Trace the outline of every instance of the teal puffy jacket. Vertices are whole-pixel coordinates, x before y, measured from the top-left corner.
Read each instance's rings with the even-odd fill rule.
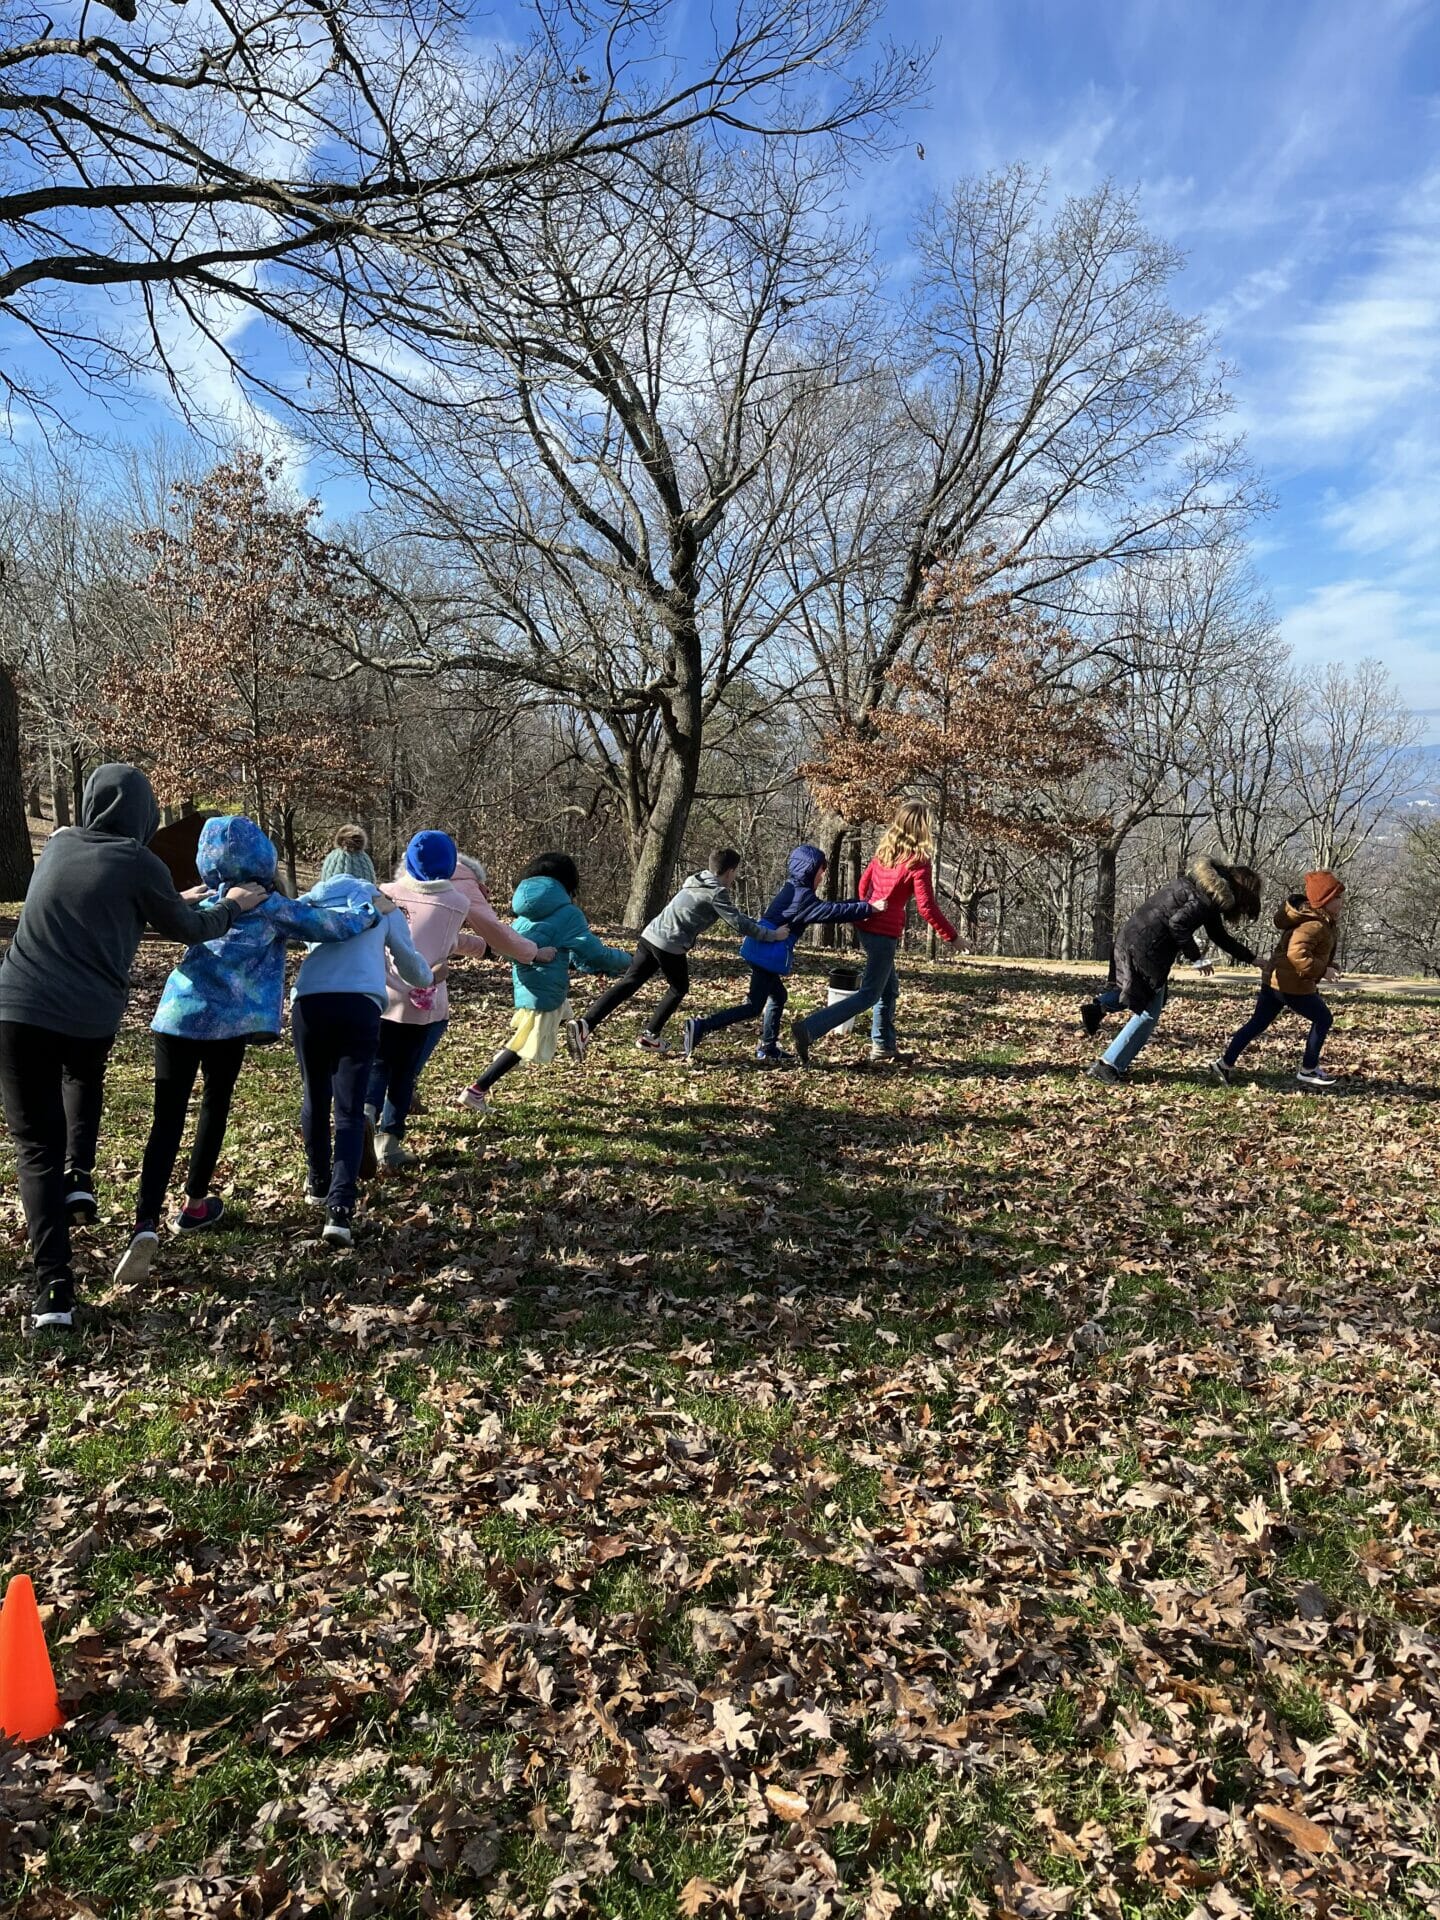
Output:
[[[630,955],[605,945],[591,930],[584,914],[558,881],[547,877],[522,880],[511,898],[513,928],[542,947],[556,947],[556,957],[550,962],[515,963],[513,970],[515,1007],[547,1012],[561,1009],[568,996],[570,969],[615,976],[628,971]]]

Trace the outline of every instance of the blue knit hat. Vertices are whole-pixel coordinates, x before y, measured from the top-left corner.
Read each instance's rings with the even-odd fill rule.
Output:
[[[405,858],[406,869],[411,876],[422,881],[448,880],[454,875],[458,856],[456,844],[447,833],[437,830],[426,830],[415,834],[407,848]]]

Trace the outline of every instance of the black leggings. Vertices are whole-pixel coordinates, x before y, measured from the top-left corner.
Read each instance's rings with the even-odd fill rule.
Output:
[[[196,1074],[203,1075],[204,1090],[187,1172],[186,1197],[195,1201],[206,1197],[223,1145],[235,1086],[246,1055],[246,1038],[203,1041],[156,1032],[154,1106],[152,1125],[144,1156],[135,1219],[158,1223],[183,1136]]]
[[[658,1035],[688,993],[690,983],[688,957],[651,946],[642,937],[628,971],[597,997],[583,1015],[584,1024],[592,1032],[619,1006],[629,999],[650,979],[658,973],[664,977],[668,987],[646,1029],[653,1035]]]
[[[104,1073],[114,1038],[80,1039],[24,1023],[0,1022],[0,1081],[6,1121],[16,1149],[20,1192],[36,1271],[43,1282],[69,1274],[70,1242],[66,1198],[68,1173],[92,1174],[102,1114]]]

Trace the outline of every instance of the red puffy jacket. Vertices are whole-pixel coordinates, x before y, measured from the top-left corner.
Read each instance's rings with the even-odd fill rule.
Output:
[[[860,923],[862,932],[898,937],[904,932],[907,905],[912,896],[922,918],[944,941],[953,942],[957,939],[956,931],[944,915],[935,898],[931,865],[928,861],[912,861],[898,866],[885,866],[872,859],[862,875],[858,891],[861,899],[884,899],[887,903],[883,911]]]

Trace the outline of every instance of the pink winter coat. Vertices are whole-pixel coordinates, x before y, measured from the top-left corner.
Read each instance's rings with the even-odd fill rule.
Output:
[[[477,955],[485,953],[485,940],[464,930],[470,904],[465,893],[448,881],[420,881],[403,872],[386,889],[404,911],[414,945],[433,970],[458,952]],[[444,980],[437,980],[431,988],[410,988],[391,965],[387,949],[387,1003],[383,1018],[405,1024],[429,1025],[449,1018],[448,986]]]

